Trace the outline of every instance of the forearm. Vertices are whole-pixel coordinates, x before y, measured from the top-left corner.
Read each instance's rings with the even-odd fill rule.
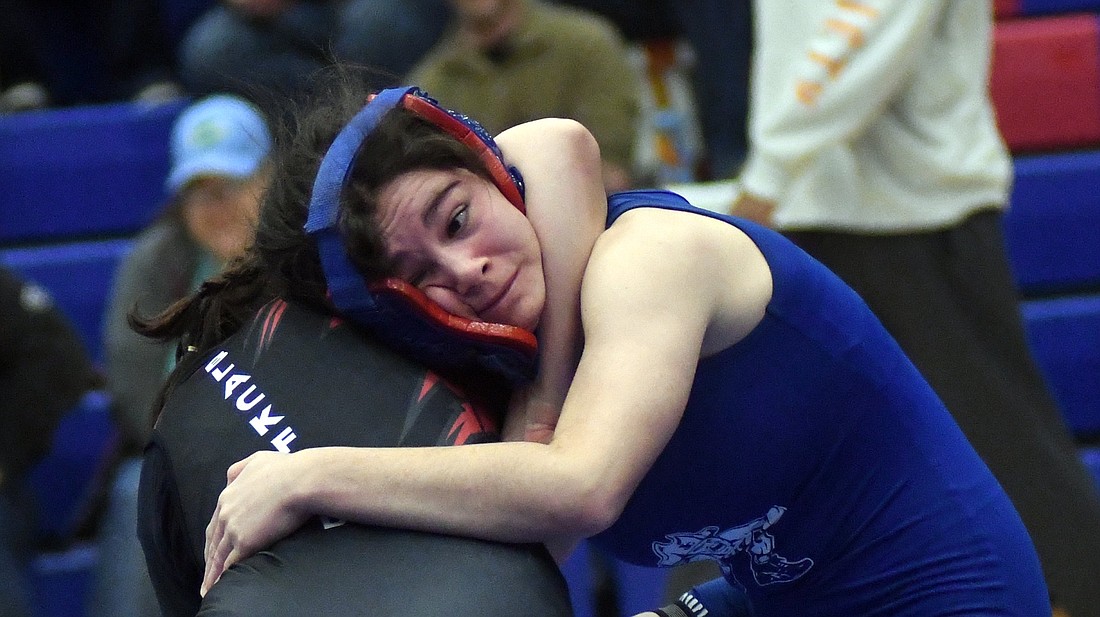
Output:
[[[602,481],[598,473],[582,474],[551,445],[516,442],[432,448],[318,448],[295,453],[303,470],[297,493],[289,497],[298,510],[369,524],[407,528],[509,542],[534,542],[566,536],[583,537],[600,531],[610,523],[597,514]]]

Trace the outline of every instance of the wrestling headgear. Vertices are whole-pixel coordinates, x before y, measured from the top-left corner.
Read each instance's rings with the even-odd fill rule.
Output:
[[[321,163],[314,183],[305,230],[315,239],[332,302],[344,317],[370,331],[388,345],[432,367],[458,369],[485,368],[515,383],[533,379],[537,362],[537,340],[532,332],[515,326],[474,321],[447,312],[412,285],[393,277],[369,284],[348,258],[338,227],[339,198],[352,172],[358,150],[386,112],[399,106],[437,126],[475,151],[489,172],[494,183],[512,204],[524,212],[522,179],[516,169],[504,163],[500,150],[485,129],[471,119],[443,108],[416,87],[386,89],[372,97],[338,134]]]

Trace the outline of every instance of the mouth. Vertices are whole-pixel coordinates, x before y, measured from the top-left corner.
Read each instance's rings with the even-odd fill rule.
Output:
[[[478,311],[478,315],[485,321],[502,323],[501,319],[494,319],[491,316],[509,293],[513,286],[518,275],[516,271],[500,288],[496,296],[492,298],[489,302]]]

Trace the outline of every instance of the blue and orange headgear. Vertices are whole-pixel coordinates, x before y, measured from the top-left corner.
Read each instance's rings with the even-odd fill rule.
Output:
[[[314,183],[305,230],[315,239],[331,300],[343,317],[369,330],[386,344],[434,368],[443,369],[487,369],[513,382],[523,382],[533,378],[537,364],[537,342],[533,333],[518,327],[470,320],[447,312],[412,285],[393,277],[369,283],[350,261],[337,223],[340,197],[350,177],[360,146],[389,110],[400,107],[428,121],[468,146],[477,154],[502,194],[521,211],[525,211],[522,179],[517,170],[504,162],[500,150],[485,129],[471,119],[441,107],[416,87],[402,87],[384,90],[373,96],[339,133],[323,158]]]

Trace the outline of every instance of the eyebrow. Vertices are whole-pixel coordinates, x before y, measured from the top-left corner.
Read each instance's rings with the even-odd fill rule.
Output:
[[[422,216],[422,221],[426,227],[435,216],[440,206],[443,202],[448,194],[459,184],[459,180],[455,179],[450,182],[438,192],[436,194],[426,208]]]

